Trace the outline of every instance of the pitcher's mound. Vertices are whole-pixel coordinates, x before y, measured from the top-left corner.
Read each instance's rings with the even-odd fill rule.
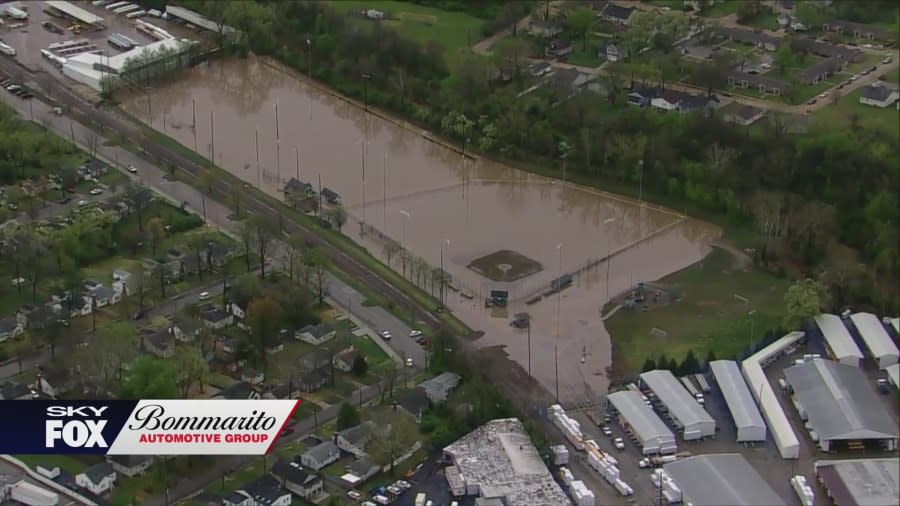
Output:
[[[541,264],[525,256],[510,250],[502,250],[474,259],[467,267],[492,281],[505,282],[512,282],[537,273],[543,269]]]

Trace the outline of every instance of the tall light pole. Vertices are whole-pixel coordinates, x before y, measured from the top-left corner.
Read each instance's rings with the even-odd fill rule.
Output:
[[[259,129],[257,125],[255,133],[256,145],[256,157],[257,179],[257,186],[259,190],[261,183],[260,180],[260,171],[259,148],[259,142],[258,131]]]
[[[529,381],[533,380],[531,368],[531,350],[532,352],[531,343],[531,321],[529,316],[527,323],[527,328],[528,350],[528,369]]]
[[[614,222],[616,218],[612,217],[604,220],[603,224],[606,226],[607,246],[607,252],[606,261],[607,265],[606,288],[606,298],[607,302],[609,301],[610,271],[611,256],[611,251],[610,244],[611,240],[608,225]]]
[[[306,39],[306,43],[308,47],[308,51],[309,63],[308,71],[309,79],[311,80],[313,79],[312,72],[312,54],[311,39]],[[312,119],[312,96],[310,93],[309,100],[309,119]]]
[[[557,291],[557,321],[556,338],[554,348],[555,359],[556,393],[556,402],[559,403],[559,374],[558,351],[558,342],[560,338],[561,297],[561,290],[558,281]],[[561,278],[562,264],[562,252],[563,244],[559,243],[556,247],[559,253],[559,259],[558,280]]]
[[[444,282],[445,278],[443,258],[444,258],[444,243],[449,247],[450,243],[450,239],[446,239],[441,243],[440,258],[440,291],[439,295],[440,307],[442,310],[444,306]]]
[[[299,145],[295,148],[296,154],[296,179],[300,181],[300,149]]]
[[[371,75],[367,73],[363,73],[362,77],[364,80],[364,124],[365,134],[364,132],[366,143],[368,140],[368,134],[369,116],[367,95],[368,93],[368,83],[371,78]]]
[[[363,236],[365,235],[366,215],[366,208],[365,185],[365,159],[366,143],[364,138],[361,144],[361,176],[362,198],[362,224],[363,226],[361,230]]]
[[[210,159],[214,167],[215,165],[215,159],[214,136],[214,113],[212,109],[210,112],[211,142],[210,147]]]
[[[750,339],[748,345],[748,349],[752,347],[753,343],[754,336],[754,332],[755,316],[757,312],[754,308],[748,312],[748,316],[750,319],[751,324]]]
[[[406,248],[405,241],[405,233],[406,221],[410,219],[410,213],[402,209],[400,209],[399,213],[407,219],[402,221],[401,222],[401,248],[404,249]]]
[[[197,136],[197,125],[196,114],[195,99],[192,98],[192,127],[194,139],[195,153],[198,149]]]
[[[383,158],[383,228],[385,233],[387,233],[387,224],[386,201],[386,165],[388,157],[388,152],[385,152]]]
[[[278,103],[279,102],[275,101],[275,109],[276,143],[276,180],[279,185],[281,181],[280,174],[280,133],[279,124],[278,107]]]
[[[639,203],[642,202],[642,179],[644,162],[642,158],[640,161],[639,159]]]

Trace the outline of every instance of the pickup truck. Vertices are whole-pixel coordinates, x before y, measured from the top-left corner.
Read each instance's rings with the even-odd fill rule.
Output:
[[[427,497],[425,493],[418,493],[415,499],[414,506],[425,506],[426,501]]]

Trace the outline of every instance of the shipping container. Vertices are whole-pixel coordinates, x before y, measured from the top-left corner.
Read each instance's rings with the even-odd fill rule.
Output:
[[[621,495],[625,496],[629,496],[633,494],[633,490],[628,484],[621,480],[616,480],[614,484],[615,488]]]
[[[118,8],[129,4],[129,2],[125,1],[120,1],[106,6],[105,9],[109,11],[111,11]]]
[[[144,10],[140,10],[127,14],[126,17],[128,19],[133,19],[144,16],[148,13]]]

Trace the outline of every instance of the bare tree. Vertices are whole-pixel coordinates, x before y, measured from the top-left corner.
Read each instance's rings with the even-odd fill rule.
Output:
[[[414,421],[408,414],[395,409],[391,411],[380,412],[375,415],[375,422],[368,450],[378,464],[390,466],[390,472],[393,472],[394,464],[397,458],[413,448],[417,441],[418,430]]]
[[[93,130],[89,130],[87,137],[87,145],[89,153],[92,158],[96,158],[98,148],[99,144],[99,135],[95,132]]]
[[[311,288],[315,293],[319,305],[324,304],[324,299],[328,292],[327,267],[327,258],[321,251],[313,249],[309,253],[305,261],[305,268],[309,277]]]
[[[260,267],[260,278],[265,279],[265,272],[266,258],[273,240],[279,235],[278,226],[267,217],[259,215],[253,217],[249,220],[253,228],[253,235],[256,242],[256,245]]]

